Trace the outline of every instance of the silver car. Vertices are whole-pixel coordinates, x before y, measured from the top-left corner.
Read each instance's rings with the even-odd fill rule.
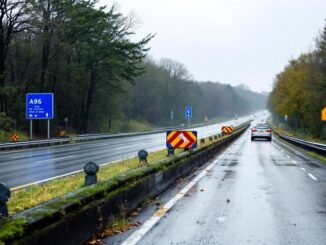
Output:
[[[251,139],[252,141],[256,139],[257,138],[263,138],[269,140],[267,141],[271,141],[272,139],[272,131],[270,127],[268,125],[264,124],[259,124],[251,128]]]

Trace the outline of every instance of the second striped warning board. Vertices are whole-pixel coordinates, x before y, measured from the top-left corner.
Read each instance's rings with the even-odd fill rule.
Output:
[[[17,142],[19,139],[19,135],[17,133],[13,133],[10,138],[12,142]]]
[[[174,149],[180,148],[187,149],[192,149],[197,147],[197,131],[167,131],[166,140],[166,142],[167,148]]]
[[[233,133],[234,129],[234,127],[230,126],[223,126],[221,129],[222,133],[226,135],[231,134]]]

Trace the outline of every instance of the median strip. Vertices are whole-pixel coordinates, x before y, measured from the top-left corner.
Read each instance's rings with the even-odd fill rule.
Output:
[[[148,159],[150,163],[140,167],[138,159],[134,158],[102,167],[98,173],[98,184],[83,188],[85,175],[79,172],[75,175],[49,181],[49,182],[13,192],[8,204],[10,214],[17,213],[2,224],[0,231],[0,241],[24,243],[33,243],[37,240],[46,243],[52,239],[57,239],[58,243],[63,242],[83,243],[97,232],[98,227],[102,227],[102,221],[107,222],[114,216],[119,216],[121,209],[127,211],[135,208],[148,198],[153,197],[165,190],[179,178],[189,173],[209,160],[219,151],[234,141],[250,125],[246,124],[240,126],[238,131],[231,135],[220,137],[215,141],[208,140],[193,151],[180,152],[173,157],[166,157],[166,150],[151,153]],[[65,228],[65,234],[59,236],[56,232],[63,224]],[[78,233],[73,236],[65,236],[77,228]]]

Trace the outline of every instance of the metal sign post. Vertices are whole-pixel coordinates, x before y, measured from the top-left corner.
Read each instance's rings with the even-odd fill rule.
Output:
[[[326,105],[321,111],[321,122],[322,120],[325,124],[325,130],[324,128],[325,132],[325,140],[326,138]]]
[[[50,120],[47,120],[47,138],[50,139]]]
[[[33,138],[33,120],[30,120],[30,140],[34,139]]]
[[[170,114],[170,127],[172,128],[173,123],[174,113],[173,109],[171,109]]]

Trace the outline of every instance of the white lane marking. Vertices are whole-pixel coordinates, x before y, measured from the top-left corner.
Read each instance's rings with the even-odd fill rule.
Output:
[[[291,158],[289,157],[291,156],[287,155],[288,158]]]
[[[23,156],[18,156],[14,157],[10,157],[9,159],[23,158],[26,158]]]
[[[65,159],[75,157],[73,156],[67,156],[65,157],[55,158],[43,160],[37,161],[34,163],[39,163],[43,162],[54,161]]]
[[[297,165],[297,162],[294,160],[292,160],[293,163]]]
[[[303,171],[305,171],[305,168],[301,167],[300,169]]]
[[[316,181],[318,180],[315,176],[310,173],[308,173],[308,176],[312,179]]]
[[[78,147],[77,148],[73,148],[61,150],[57,150],[56,152],[62,152],[76,150],[81,149]]]
[[[42,180],[27,184],[15,187],[10,189],[12,191],[20,189],[33,185],[38,184],[49,181],[55,179],[67,176],[78,173],[84,171],[82,168],[81,170],[79,170],[65,174],[49,178]]]
[[[211,170],[221,157],[217,159],[207,167],[180,191],[162,207],[157,211],[136,231],[127,238],[122,244],[123,245],[137,244],[156,224],[181,198],[202,178],[205,176],[207,171]]]
[[[282,152],[284,153],[284,150],[282,148],[281,151]]]

